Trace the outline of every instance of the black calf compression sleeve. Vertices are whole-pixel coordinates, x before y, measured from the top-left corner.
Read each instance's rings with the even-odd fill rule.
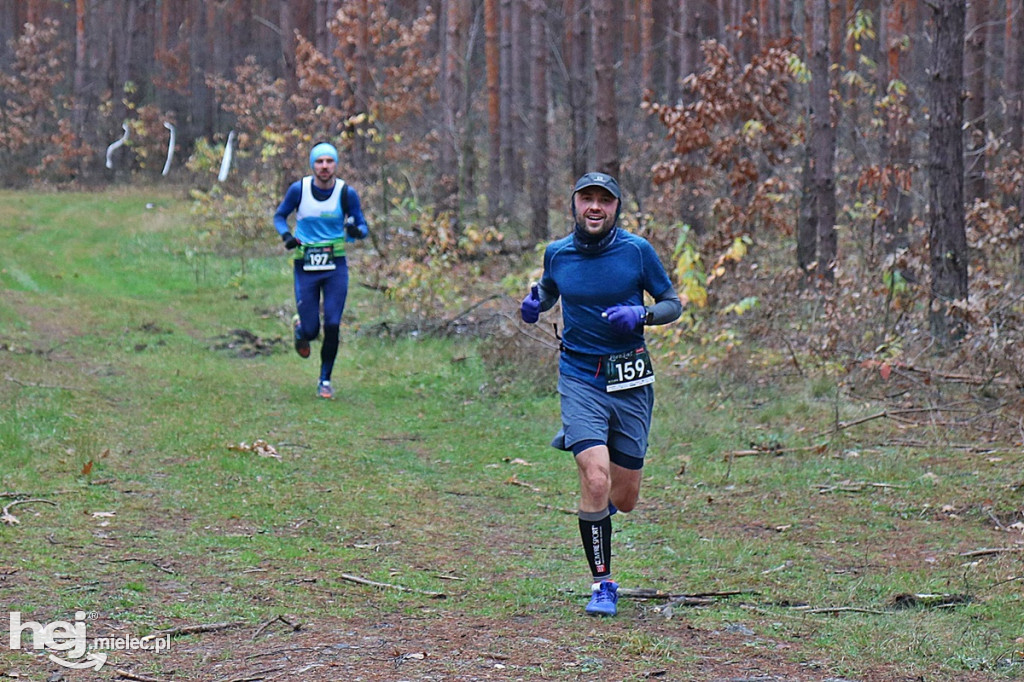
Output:
[[[611,576],[611,540],[612,528],[611,517],[606,510],[600,512],[578,512],[579,525],[583,547],[595,581]]]

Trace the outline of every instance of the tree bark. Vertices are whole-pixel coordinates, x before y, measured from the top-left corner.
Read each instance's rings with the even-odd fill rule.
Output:
[[[447,211],[453,213],[457,210],[458,194],[458,162],[457,121],[460,98],[459,93],[459,36],[458,32],[459,14],[458,3],[462,0],[442,0],[442,9],[444,20],[443,45],[440,76],[442,113],[438,176],[435,196],[438,212]]]
[[[1006,7],[1005,68],[1005,93],[1007,104],[1006,125],[1005,125],[1007,141],[1011,149],[1021,151],[1024,144],[1024,71],[1024,8],[1024,0],[1007,0]]]
[[[513,123],[513,98],[514,88],[513,65],[515,58],[513,48],[512,0],[500,0],[499,9],[501,25],[500,36],[500,69],[501,75],[499,87],[500,103],[500,124],[501,166],[505,177],[501,187],[501,205],[508,207],[514,206],[514,199],[517,194],[514,183],[516,151],[513,143],[515,139]]]
[[[812,12],[812,48],[810,62],[811,77],[810,96],[811,152],[813,160],[813,192],[817,218],[816,235],[818,272],[830,281],[834,278],[837,257],[835,175],[836,130],[832,120],[830,94],[831,86],[830,79],[829,0],[814,0]]]
[[[964,79],[967,90],[967,99],[965,104],[966,164],[965,199],[968,204],[986,196],[986,162],[985,153],[987,132],[986,113],[986,38],[988,30],[987,0],[975,0],[968,3],[966,18],[966,29]]]
[[[568,78],[568,102],[571,124],[571,171],[574,178],[581,176],[589,170],[591,154],[591,131],[590,120],[591,86],[593,79],[589,76],[591,63],[590,22],[586,20],[590,13],[589,0],[567,0],[565,4],[566,12],[566,20],[570,27],[566,50],[569,73]]]
[[[592,8],[594,32],[592,36],[595,92],[592,98],[595,107],[596,119],[596,169],[617,177],[619,173],[620,159],[619,153],[616,78],[613,50],[617,44],[611,21],[613,0],[592,0]]]
[[[546,0],[533,0],[532,5],[531,40],[531,63],[533,143],[531,147],[530,201],[532,214],[531,227],[531,237],[534,242],[544,241],[549,237],[548,212],[549,197],[548,188],[548,96],[547,55],[548,51],[546,27],[547,21]]]
[[[653,91],[653,74],[654,66],[653,49],[654,21],[652,0],[639,0],[639,18],[640,28],[639,45],[641,69],[640,80],[641,92]]]
[[[962,337],[965,328],[963,318],[953,314],[952,304],[966,301],[968,292],[968,256],[964,215],[963,154],[963,103],[962,99],[965,20],[963,0],[932,0],[935,29],[931,65],[932,82],[929,89],[928,192],[928,216],[930,251],[931,281],[929,314],[932,333],[940,346],[947,347]]]
[[[501,174],[501,103],[499,79],[500,71],[499,23],[498,0],[485,0],[484,9],[485,39],[485,57],[487,96],[488,128],[488,188],[487,192],[489,217],[493,219],[500,212]]]
[[[289,96],[295,93],[297,89],[297,83],[295,57],[295,46],[294,23],[292,2],[288,0],[280,0],[279,11],[280,45],[281,49],[282,67],[286,85],[286,91]]]
[[[76,134],[81,139],[84,133],[84,124],[86,116],[87,99],[85,89],[86,73],[88,54],[88,44],[86,26],[87,11],[86,0],[75,0],[75,60],[72,91],[74,103],[73,128]]]
[[[810,99],[808,105],[808,121],[805,125],[805,139],[796,234],[796,253],[798,266],[805,274],[809,274],[816,261],[817,255],[817,234],[818,212],[814,187],[814,165],[812,151],[813,130],[810,121],[812,115]],[[803,52],[804,62],[811,63],[811,51],[814,40],[812,14],[809,10],[804,12]]]

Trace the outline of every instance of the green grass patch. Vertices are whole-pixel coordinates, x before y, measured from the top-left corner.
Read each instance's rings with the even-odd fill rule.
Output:
[[[833,380],[795,377],[758,382],[678,375],[664,368],[657,387],[656,419],[640,508],[615,518],[615,570],[624,587],[721,594],[701,607],[624,598],[619,618],[607,623],[581,619],[587,581],[574,514],[577,484],[571,457],[546,446],[559,423],[555,385],[493,384],[474,339],[384,338],[361,332],[390,313],[379,293],[353,285],[335,375],[336,401],[315,399],[316,359],[299,359],[290,348],[291,276],[285,256],[238,261],[208,257],[199,268],[184,252],[188,207],[167,193],[133,190],[93,194],[0,194],[0,288],[0,502],[18,522],[0,525],[0,592],[9,608],[40,622],[71,619],[76,610],[136,636],[183,624],[240,621],[254,629],[279,615],[373,635],[383,623],[491,630],[516,639],[516,675],[541,679],[638,678],[717,662],[702,679],[735,672],[731,662],[746,661],[768,674],[820,669],[835,677],[917,675],[946,680],[1014,677],[1022,671],[1020,552],[963,555],[978,548],[1020,547],[1020,455],[861,444],[843,434],[814,449],[838,418],[851,421],[872,407],[843,397]],[[133,659],[179,679],[202,679],[206,668],[231,657],[223,651],[195,654],[191,636],[174,664]],[[44,669],[40,659],[0,645],[0,672]],[[961,595],[962,603],[897,609],[900,594]],[[512,665],[497,643],[481,644],[473,665]],[[345,579],[346,575],[405,589],[376,589]],[[250,449],[257,440],[273,446],[276,458]],[[469,674],[447,659],[447,674]]]

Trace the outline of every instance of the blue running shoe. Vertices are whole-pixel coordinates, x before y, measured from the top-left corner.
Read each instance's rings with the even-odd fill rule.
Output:
[[[610,580],[606,580],[592,585],[592,597],[585,610],[589,615],[608,616],[613,616],[617,614],[618,584]]]

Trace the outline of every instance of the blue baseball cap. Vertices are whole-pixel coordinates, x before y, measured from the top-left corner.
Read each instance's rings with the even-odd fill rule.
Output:
[[[317,159],[325,156],[331,157],[337,164],[339,158],[337,150],[333,145],[325,142],[317,144],[313,147],[310,153],[310,167],[313,168]]]
[[[585,174],[579,178],[574,187],[573,194],[587,187],[595,186],[603,188],[612,194],[617,199],[621,199],[621,192],[618,184],[614,177],[604,173],[596,172],[591,172]]]

